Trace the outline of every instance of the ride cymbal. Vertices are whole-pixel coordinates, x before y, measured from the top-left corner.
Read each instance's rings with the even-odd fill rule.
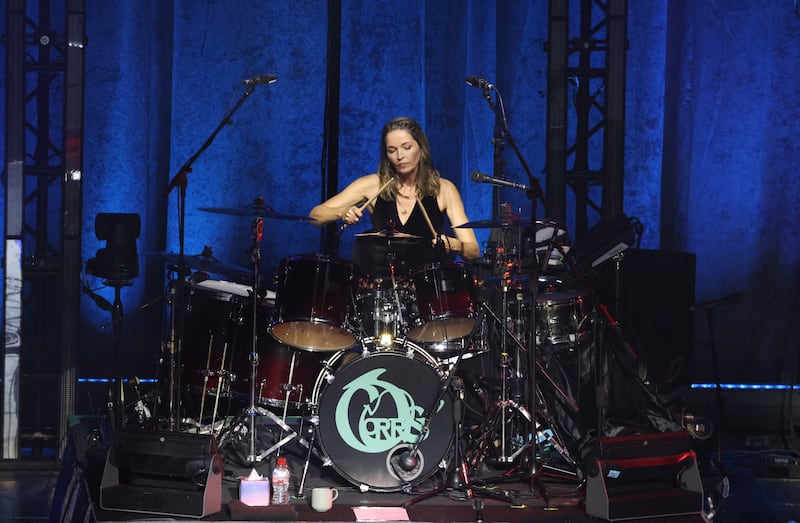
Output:
[[[272,219],[309,222],[313,221],[309,216],[293,215],[281,213],[277,213],[267,206],[254,204],[250,204],[242,207],[203,207],[198,210],[205,212],[235,216],[258,217],[266,219]]]
[[[511,217],[500,217],[484,220],[472,221],[452,228],[462,228],[483,229],[487,228],[491,229],[500,228],[527,227],[531,225],[531,220],[523,219],[513,216]]]

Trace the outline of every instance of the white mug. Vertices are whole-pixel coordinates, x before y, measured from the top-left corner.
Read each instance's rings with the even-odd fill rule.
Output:
[[[313,488],[311,492],[311,507],[316,511],[321,512],[325,512],[331,509],[334,501],[338,498],[338,490],[334,488],[317,487],[319,488]]]

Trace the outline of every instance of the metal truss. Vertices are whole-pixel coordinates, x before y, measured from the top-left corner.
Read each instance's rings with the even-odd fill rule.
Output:
[[[625,115],[625,76],[627,41],[627,0],[550,0],[549,11],[547,122],[547,193],[552,217],[567,220],[568,187],[573,192],[575,216],[574,235],[579,239],[594,223],[621,213],[623,206],[623,176]],[[578,18],[573,24],[569,21],[577,14]]]
[[[81,199],[84,71],[84,0],[65,0],[53,6],[49,0],[9,0],[7,4],[6,60],[7,108],[6,134],[7,144],[5,168],[6,192],[4,298],[3,459],[21,458],[21,448],[30,449],[34,455],[43,448],[62,449],[69,416],[74,412],[75,359],[80,290],[82,203]]]

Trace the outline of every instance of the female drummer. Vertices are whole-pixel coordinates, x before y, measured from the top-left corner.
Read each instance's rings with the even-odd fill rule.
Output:
[[[311,210],[310,215],[316,225],[323,225],[341,219],[347,224],[357,223],[362,217],[365,209],[369,211],[373,232],[356,238],[353,261],[369,274],[378,275],[384,273],[389,262],[403,271],[434,261],[445,261],[448,257],[459,255],[464,261],[479,258],[479,246],[473,230],[469,228],[454,228],[455,238],[441,233],[445,214],[452,228],[469,222],[459,192],[452,182],[442,177],[434,167],[428,138],[417,122],[410,118],[402,117],[391,120],[382,129],[378,172],[358,178],[339,193]]]

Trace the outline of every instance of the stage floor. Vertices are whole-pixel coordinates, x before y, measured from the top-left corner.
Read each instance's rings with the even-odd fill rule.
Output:
[[[583,490],[562,482],[544,481],[533,483],[538,488],[532,488],[530,479],[488,483],[489,491],[512,496],[514,503],[496,500],[481,494],[484,506],[479,512],[462,489],[449,489],[406,507],[416,496],[433,486],[431,479],[417,486],[414,492],[362,492],[340,479],[335,472],[310,467],[303,498],[294,497],[290,506],[265,508],[247,507],[238,502],[238,481],[227,476],[222,485],[222,511],[200,518],[176,514],[171,515],[101,510],[97,499],[104,462],[101,455],[89,452],[85,463],[85,486],[90,496],[87,521],[153,521],[176,520],[237,521],[358,521],[355,509],[362,507],[396,508],[401,511],[381,520],[406,520],[419,522],[532,521],[575,522],[599,521],[586,515]],[[715,488],[726,489],[727,495],[713,515],[713,520],[728,523],[787,522],[800,520],[800,484],[796,454],[781,448],[754,448],[734,442],[723,445],[723,481],[711,481]],[[64,463],[50,460],[17,460],[0,462],[0,520],[53,521],[50,514],[65,514],[58,505],[53,512],[51,505],[58,484],[65,477]],[[332,510],[322,513],[311,510],[308,497],[313,486],[336,486],[341,493]],[[642,520],[680,522],[703,521],[702,516],[653,515]],[[60,506],[80,504],[79,495],[73,499],[61,500]],[[541,495],[541,486],[546,486],[550,497],[546,501]],[[761,442],[777,443],[781,439],[767,438]],[[79,490],[80,485],[73,485],[72,489]]]

